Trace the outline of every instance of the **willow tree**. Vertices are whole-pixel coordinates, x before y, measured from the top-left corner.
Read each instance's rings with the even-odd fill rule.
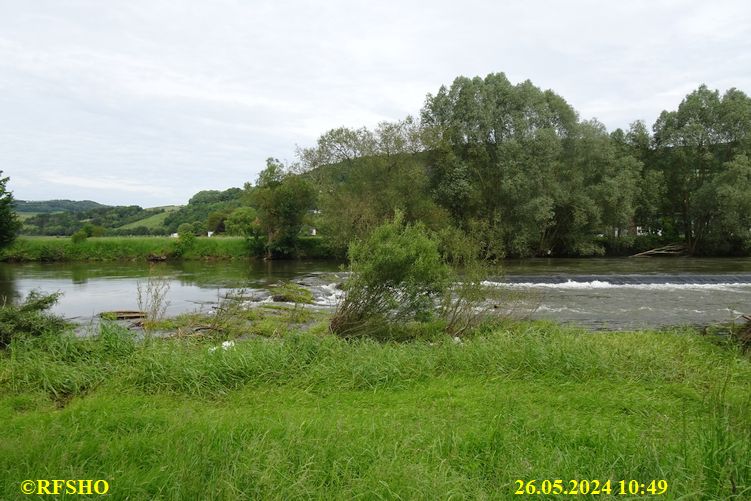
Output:
[[[723,221],[727,208],[722,195],[730,188],[751,191],[751,187],[742,175],[738,175],[728,172],[745,162],[740,156],[751,154],[751,99],[738,89],[731,89],[721,96],[718,90],[711,90],[703,85],[686,96],[675,111],[663,111],[654,126],[657,161],[663,171],[669,188],[664,209],[665,214],[681,235],[691,253],[719,253],[733,252],[734,236],[725,231]]]
[[[259,175],[255,186],[250,192],[251,200],[257,211],[259,230],[263,240],[266,257],[287,257],[296,255],[299,237],[308,212],[315,207],[315,191],[308,180],[292,172],[276,159],[268,158],[266,168]]]
[[[320,233],[334,254],[344,256],[351,240],[365,237],[378,226],[391,219],[396,211],[402,213],[406,223],[420,221],[430,228],[435,228],[446,219],[445,212],[433,202],[431,195],[418,124],[410,117],[401,121],[380,123],[374,130],[340,128],[329,131],[320,137],[315,147],[300,151],[300,156],[306,168],[306,174],[315,184],[318,190]]]

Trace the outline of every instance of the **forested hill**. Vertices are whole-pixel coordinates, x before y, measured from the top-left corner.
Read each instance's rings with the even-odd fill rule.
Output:
[[[20,213],[43,213],[66,212],[82,212],[94,209],[106,208],[108,206],[89,200],[78,201],[68,200],[22,201],[24,200],[14,200],[14,206],[15,210]]]
[[[212,190],[204,190],[195,194],[185,206],[172,206],[145,208],[136,205],[126,206],[108,206],[88,201],[77,202],[66,200],[58,201],[20,202],[20,207],[16,209],[23,221],[22,233],[28,235],[69,236],[82,229],[90,236],[105,235],[164,235],[176,232],[179,226],[188,223],[196,234],[204,234],[208,231],[223,232],[225,219],[233,209],[240,207],[245,192],[239,188],[230,188],[224,191]]]

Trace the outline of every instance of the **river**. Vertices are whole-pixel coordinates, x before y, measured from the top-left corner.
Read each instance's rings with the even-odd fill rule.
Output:
[[[488,282],[509,291],[515,314],[536,319],[548,319],[595,329],[617,330],[675,325],[705,325],[711,323],[732,321],[742,313],[751,314],[751,259],[636,258],[538,259],[505,262],[503,276],[488,278]],[[169,315],[208,308],[229,291],[240,288],[263,299],[268,286],[287,280],[298,281],[311,289],[320,308],[336,304],[338,296],[336,285],[345,278],[338,263],[321,261],[254,262],[196,262],[151,264],[141,263],[0,264],[0,295],[15,301],[34,289],[46,292],[62,291],[62,296],[53,311],[79,322],[85,322],[101,311],[135,309],[138,284],[143,284],[150,275],[163,277],[171,284],[167,295]]]

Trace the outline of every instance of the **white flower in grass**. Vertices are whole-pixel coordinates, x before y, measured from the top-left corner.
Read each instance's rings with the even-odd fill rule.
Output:
[[[234,347],[236,342],[232,341],[224,341],[221,346],[222,349],[226,351]],[[208,350],[209,353],[213,353],[219,348],[216,346],[212,347],[209,347]]]

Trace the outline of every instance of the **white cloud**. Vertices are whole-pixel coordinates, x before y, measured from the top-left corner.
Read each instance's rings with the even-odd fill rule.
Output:
[[[148,184],[135,181],[131,179],[108,176],[98,177],[84,177],[69,175],[59,172],[44,172],[39,175],[39,179],[48,183],[55,185],[72,186],[70,187],[98,190],[133,193],[144,195],[160,196],[166,198],[172,195],[171,190],[168,188],[155,186]]]
[[[20,199],[89,197],[105,203],[138,203],[144,205],[183,203],[198,189],[234,187],[254,178],[268,156],[293,159],[295,145],[308,145],[330,127],[372,125],[419,112],[425,95],[459,75],[475,76],[503,70],[514,81],[530,79],[537,85],[558,92],[586,118],[596,117],[612,129],[642,118],[650,125],[663,109],[674,109],[686,93],[702,83],[723,89],[733,86],[751,91],[751,40],[751,9],[745,1],[664,1],[604,2],[589,0],[566,2],[411,1],[351,2],[196,0],[114,0],[106,2],[44,0],[0,3],[0,166],[11,179],[10,187]]]

